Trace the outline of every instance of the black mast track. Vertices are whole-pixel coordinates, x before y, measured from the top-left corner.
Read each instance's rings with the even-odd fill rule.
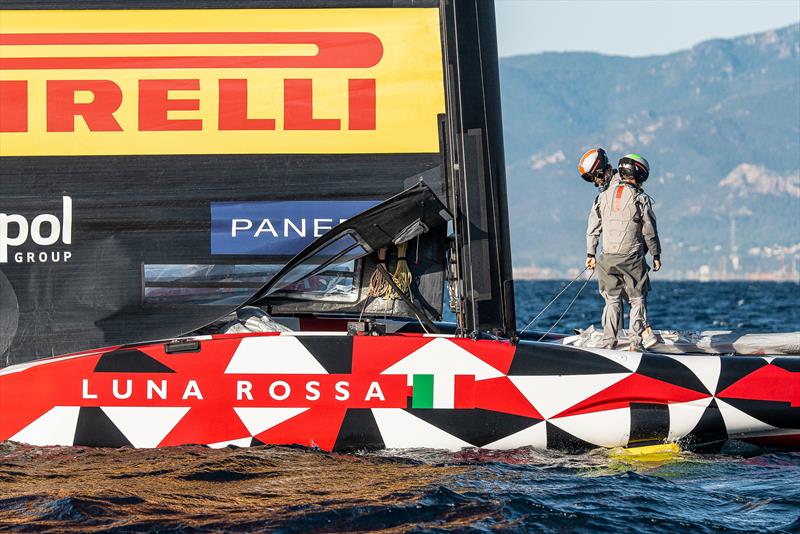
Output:
[[[515,316],[504,154],[494,7],[493,3],[480,0],[452,0],[443,6],[447,81],[448,109],[451,126],[450,148],[453,163],[448,171],[454,190],[457,217],[455,237],[457,242],[459,271],[464,284],[463,311],[466,328],[474,334],[480,331],[489,331],[505,337],[513,337],[515,332]]]

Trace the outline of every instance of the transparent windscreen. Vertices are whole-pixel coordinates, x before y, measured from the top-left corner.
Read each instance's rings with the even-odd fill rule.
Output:
[[[242,304],[281,270],[283,264],[229,265],[147,264],[144,268],[144,303],[150,305],[219,305],[234,306]],[[358,297],[358,286],[360,262],[351,261],[329,266],[305,280],[299,280],[275,293],[290,298],[336,302],[355,302]]]
[[[267,294],[272,295],[283,293],[305,292],[309,289],[334,294],[341,292],[344,288],[341,283],[344,274],[355,270],[354,266],[359,258],[364,256],[368,253],[351,234],[344,234],[312,254],[283,274],[280,279],[276,281]],[[354,280],[353,274],[349,277]]]

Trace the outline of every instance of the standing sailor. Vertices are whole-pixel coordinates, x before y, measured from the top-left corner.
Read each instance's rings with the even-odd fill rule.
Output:
[[[580,159],[578,167],[579,173],[582,179],[587,182],[591,183],[598,189],[598,195],[594,198],[594,203],[598,203],[599,195],[609,187],[612,182],[619,182],[618,171],[612,168],[605,149],[597,147],[586,151]],[[627,295],[623,291],[620,297],[620,309],[618,315],[617,331],[623,330],[624,302],[628,301]]]
[[[622,312],[622,294],[627,294],[631,306],[629,336],[631,350],[642,350],[642,334],[647,330],[645,344],[651,346],[656,340],[647,324],[646,297],[650,287],[648,272],[650,268],[644,259],[648,250],[653,255],[653,270],[657,272],[661,268],[660,254],[661,250],[651,198],[640,188],[649,175],[649,165],[645,158],[637,154],[628,154],[620,160],[618,166],[620,181],[614,183],[598,196],[590,211],[587,232],[587,253],[586,266],[590,269],[598,268],[599,289],[605,303],[602,319],[603,327],[603,347],[615,348]],[[601,233],[603,235],[602,254],[599,261],[595,261],[595,253]]]

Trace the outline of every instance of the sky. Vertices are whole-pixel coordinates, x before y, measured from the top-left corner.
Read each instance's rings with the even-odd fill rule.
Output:
[[[800,21],[800,0],[495,0],[497,19],[499,53],[501,57],[550,51],[592,51],[611,55],[642,56],[669,53],[689,48],[697,43],[714,38],[728,38],[785,26]]]

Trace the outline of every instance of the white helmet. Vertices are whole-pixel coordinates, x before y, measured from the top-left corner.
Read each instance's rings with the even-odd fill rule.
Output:
[[[583,179],[588,182],[594,182],[603,175],[609,163],[605,150],[601,148],[593,148],[583,154],[580,160],[578,168],[580,174]]]

